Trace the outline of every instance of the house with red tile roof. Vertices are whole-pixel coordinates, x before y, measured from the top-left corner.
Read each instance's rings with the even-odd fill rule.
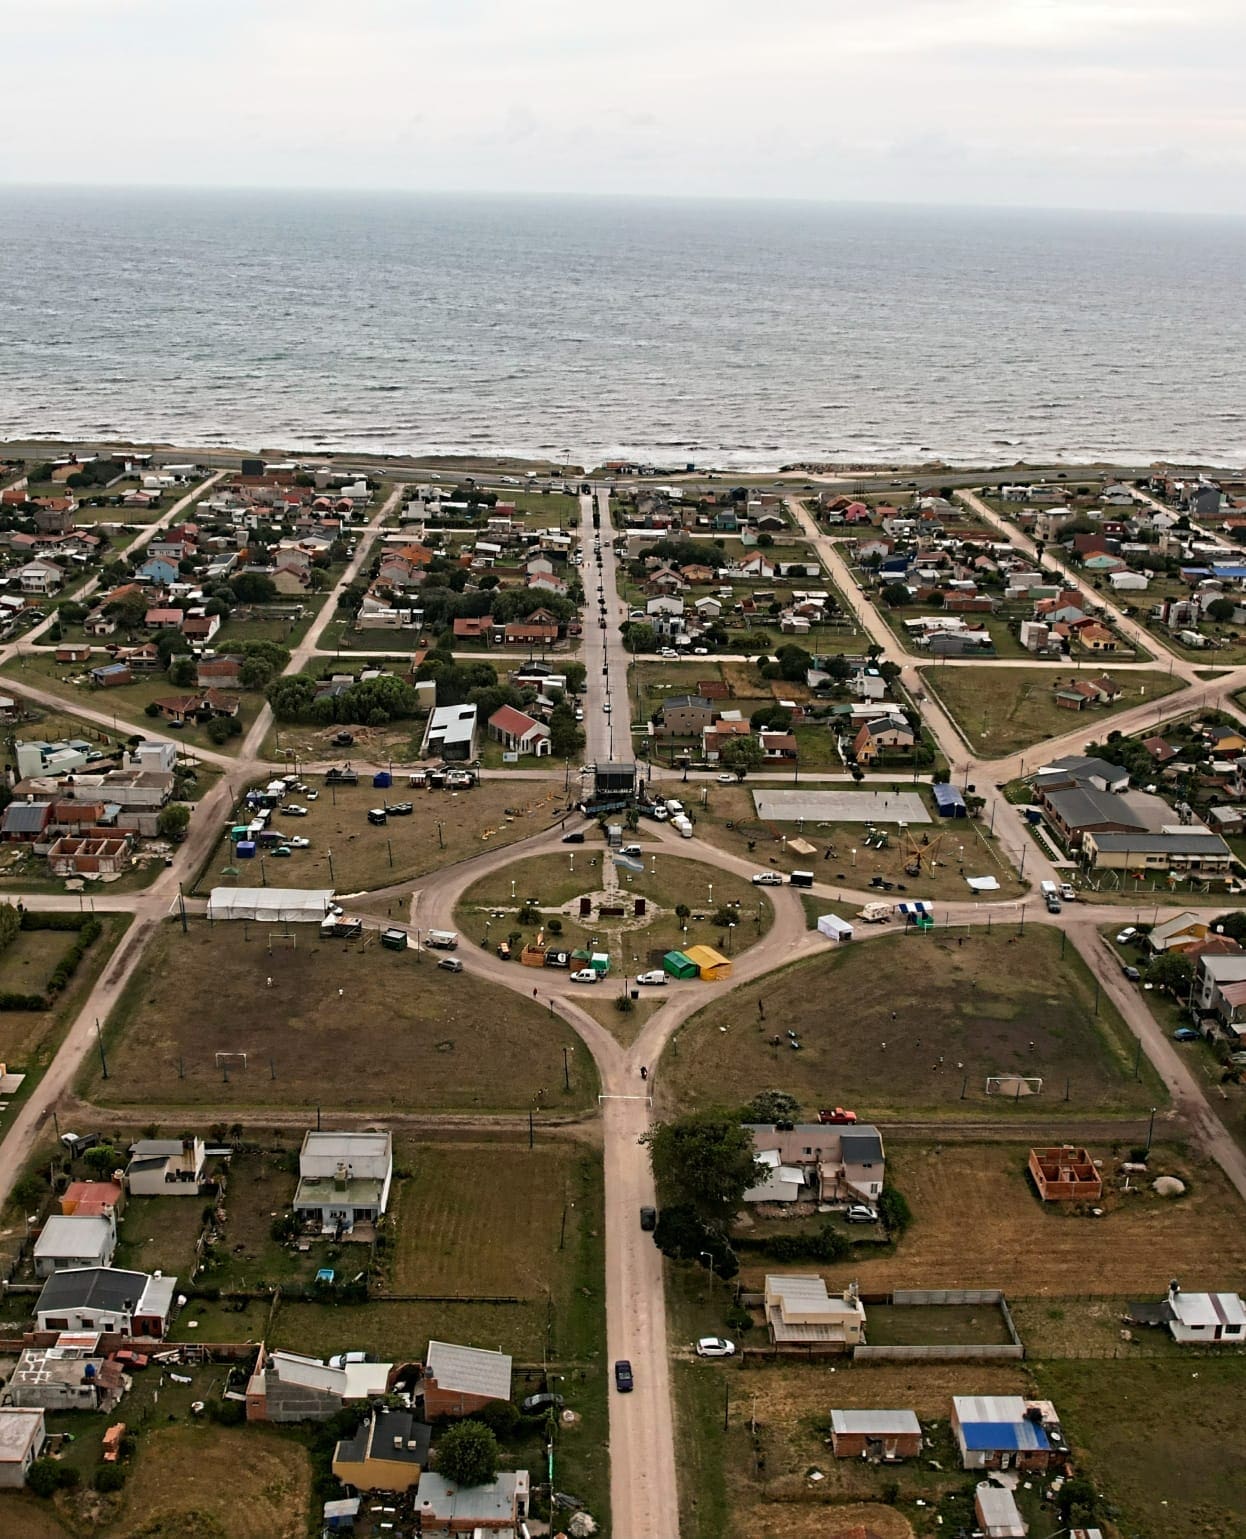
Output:
[[[488,735],[502,744],[505,749],[522,754],[547,755],[551,750],[550,727],[510,705],[503,705],[488,719],[487,726]]]

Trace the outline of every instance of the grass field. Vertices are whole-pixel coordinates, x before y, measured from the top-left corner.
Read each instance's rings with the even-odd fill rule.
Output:
[[[1013,927],[975,930],[962,940],[937,932],[899,934],[864,945],[841,946],[740,989],[693,1016],[678,1034],[678,1056],[666,1055],[659,1082],[670,1101],[680,1106],[738,1103],[756,1090],[779,1083],[809,1107],[840,1103],[880,1121],[920,1109],[951,1118],[1013,1115],[1013,1105],[985,1095],[985,1077],[1013,1072],[1046,1077],[1045,1093],[1024,1106],[1027,1117],[1139,1114],[1162,1102],[1163,1090],[1145,1061],[1135,1082],[1133,1042],[1109,1001],[1100,1000],[1096,1019],[1094,984],[1071,946],[1062,960],[1058,933],[1032,924],[1021,937]],[[794,1054],[783,1033],[796,1029],[803,1049]]]
[[[1238,1358],[1176,1362],[1044,1363],[1034,1366],[1038,1389],[1056,1403],[1070,1444],[1116,1513],[1117,1530],[1131,1539],[1195,1539],[1241,1539],[1246,1533],[1246,1462],[1225,1452],[1239,1442],[1241,1407],[1246,1390],[1246,1361]]]
[[[130,726],[141,736],[149,726],[168,734],[169,724],[163,721],[149,722],[144,709],[152,700],[186,693],[171,684],[167,675],[160,672],[136,678],[132,684],[102,690],[91,685],[86,672],[79,665],[57,663],[52,652],[23,652],[0,670],[6,679],[19,688],[24,684],[53,693],[66,702],[68,708],[84,707],[110,717],[118,734],[127,735],[123,729]],[[223,753],[237,753],[243,737],[230,738],[224,745],[213,745],[204,726],[190,725],[173,733],[181,746],[207,748]],[[238,717],[244,736],[263,704],[262,695],[253,691],[242,691],[239,696],[241,703]],[[108,660],[102,652],[90,665],[94,667]]]
[[[1156,670],[1139,670],[1121,674],[1118,679],[1123,692],[1112,706],[1077,712],[1059,707],[1052,698],[1054,681],[1075,676],[1071,670],[1010,668],[994,669],[989,664],[969,667],[932,667],[919,670],[928,688],[949,710],[974,753],[988,759],[1003,757],[1023,750],[1049,737],[1085,730],[1088,737],[1098,735],[1102,723],[1125,710],[1161,698],[1185,686],[1181,680]],[[1088,677],[1103,671],[1111,675],[1112,661],[1106,658],[1092,665]]]
[[[991,1306],[949,1305],[873,1305],[868,1312],[867,1339],[870,1345],[963,1345],[972,1344],[1003,1345],[1011,1341],[1003,1315],[998,1308]]]
[[[202,1228],[205,1199],[187,1196],[136,1196],[129,1199],[120,1219],[115,1266],[150,1272],[158,1270],[187,1282],[194,1257],[194,1246]]]
[[[329,788],[318,776],[307,781],[321,791],[316,801],[302,800],[310,815],[298,819],[277,813],[271,825],[287,834],[310,838],[311,848],[296,851],[290,860],[265,859],[234,863],[243,873],[237,882],[260,882],[264,875],[271,884],[332,887],[340,893],[359,893],[412,878],[546,830],[566,806],[561,777],[538,781],[487,781],[468,792],[409,790],[402,775],[388,792],[373,789],[365,773],[358,787]],[[220,883],[222,870],[232,863],[227,827],[196,889],[203,894]],[[390,818],[385,826],[371,826],[366,816],[368,809],[403,799],[413,802],[412,815]]]
[[[226,1428],[207,1423],[192,1422],[174,1426],[154,1426],[143,1436],[125,1491],[119,1519],[109,1532],[119,1539],[302,1539],[308,1528],[311,1493],[311,1467],[306,1448],[296,1439],[268,1428]]]
[[[1114,1176],[1117,1159],[1129,1157],[1127,1143],[1115,1154],[1107,1142],[1091,1143],[1091,1154],[1105,1160],[1105,1215],[1097,1219],[1040,1203],[1025,1172],[1027,1143],[939,1143],[887,1140],[888,1178],[907,1196],[915,1218],[890,1255],[858,1248],[850,1262],[832,1271],[837,1285],[855,1278],[865,1292],[905,1288],[1002,1287],[1011,1298],[1133,1294],[1137,1298],[1161,1298],[1170,1276],[1169,1258],[1197,1258],[1198,1287],[1238,1287],[1246,1261],[1246,1233],[1241,1226],[1237,1199],[1217,1167],[1179,1149],[1157,1144],[1150,1159],[1155,1174],[1176,1173],[1188,1181],[1189,1194],[1180,1200],[1162,1199],[1147,1190],[1119,1197]],[[1112,1349],[1120,1340],[1087,1339],[1071,1331],[1062,1343],[1059,1321],[1048,1320],[1043,1332],[1044,1349]],[[764,1264],[749,1261],[748,1275],[763,1273]]]
[[[465,974],[448,973],[412,952],[398,955],[354,942],[321,942],[315,927],[296,926],[297,946],[269,942],[272,927],[196,920],[185,937],[173,923],[161,928],[106,1028],[110,1077],[103,1081],[94,1059],[86,1072],[91,1099],[111,1105],[201,1108],[291,1106],[312,1109],[327,1095],[342,1110],[522,1110],[532,1105],[579,1110],[590,1104],[598,1089],[590,1058],[581,1050],[574,1054],[570,1095],[563,1090],[562,1049],[579,1041],[555,1016],[528,999]],[[248,1068],[230,1070],[228,1086],[214,1062],[217,1052],[248,1052]]]
[[[61,1036],[128,926],[129,916],[100,914],[104,931],[82,960],[67,990],[55,998],[49,1011],[22,1011],[0,1010],[0,1061],[33,1074],[49,1063]],[[22,931],[0,958],[0,990],[41,994],[54,968],[76,941],[75,931]]]
[[[753,857],[761,868],[772,867],[782,872],[813,868],[820,883],[841,883],[855,890],[866,889],[875,874],[904,885],[908,892],[893,895],[968,902],[976,900],[964,877],[994,875],[1000,885],[999,891],[983,895],[990,904],[1029,892],[1029,884],[1018,880],[1014,868],[999,855],[997,844],[977,819],[962,819],[949,823],[940,819],[912,830],[918,842],[927,833],[932,842],[939,839],[933,869],[929,864],[930,846],[923,847],[922,875],[912,879],[905,874],[906,855],[896,825],[888,825],[890,845],[883,851],[864,846],[866,827],[863,823],[806,823],[802,831],[796,823],[763,824],[757,818],[753,793],[768,784],[764,779],[748,779],[744,784],[707,786],[704,806],[699,794],[692,800],[697,836],[743,858]],[[815,847],[812,855],[795,853],[789,845],[799,836]],[[897,776],[890,786],[902,791],[918,789],[912,779]],[[769,781],[773,788],[793,790],[791,779],[781,783]],[[871,782],[866,790],[888,789]],[[850,791],[852,786],[835,786],[836,790]]]

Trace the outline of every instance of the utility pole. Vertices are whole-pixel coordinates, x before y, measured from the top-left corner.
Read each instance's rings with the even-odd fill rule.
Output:
[[[101,1065],[102,1078],[107,1079],[109,1075],[99,1018],[97,1016],[95,1022],[97,1041]]]

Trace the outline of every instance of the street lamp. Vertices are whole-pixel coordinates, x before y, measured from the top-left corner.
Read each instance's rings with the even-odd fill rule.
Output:
[[[703,1257],[708,1259],[709,1263],[709,1284],[707,1290],[707,1299],[712,1288],[714,1276],[714,1258],[711,1252],[703,1250],[699,1252],[699,1258]]]

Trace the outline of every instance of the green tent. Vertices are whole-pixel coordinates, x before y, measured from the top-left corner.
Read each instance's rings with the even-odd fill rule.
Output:
[[[695,978],[700,974],[696,963],[681,951],[673,950],[664,955],[663,962],[663,969],[668,975],[677,979],[686,979]]]

